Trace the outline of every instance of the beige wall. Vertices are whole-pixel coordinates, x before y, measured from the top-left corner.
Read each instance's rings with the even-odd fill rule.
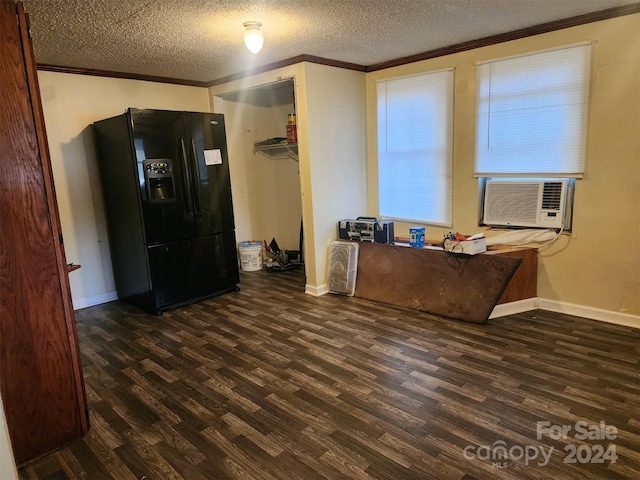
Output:
[[[210,112],[207,89],[139,81],[39,71],[38,75],[57,197],[61,220],[67,261],[81,264],[82,268],[70,274],[71,289],[75,308],[115,299],[115,290],[111,265],[103,202],[91,127],[93,122],[123,113],[129,107]]]
[[[309,165],[302,180],[309,183],[312,194],[311,204],[314,226],[313,245],[316,263],[315,278],[307,283],[319,289],[315,292],[308,288],[309,293],[323,293],[326,289],[329,245],[337,237],[337,223],[340,219],[357,217],[366,213],[366,106],[365,73],[358,72],[315,64],[307,63],[305,67],[305,78],[307,98],[306,109],[301,116],[307,123],[304,133],[309,151]]]
[[[640,158],[640,15],[636,14],[580,26],[372,73],[367,76],[369,194],[368,203],[371,214],[377,212],[376,123],[375,80],[455,67],[454,146],[454,185],[453,224],[450,230],[471,233],[478,231],[478,186],[473,174],[475,134],[475,62],[592,40],[593,48],[589,128],[586,177],[576,183],[573,231],[571,235],[564,235],[554,244],[542,250],[539,257],[538,294],[545,299],[631,315],[640,315]],[[427,226],[428,238],[441,238],[445,229]],[[396,234],[402,234],[407,225],[397,225]]]
[[[0,398],[0,479],[5,480],[17,480],[18,477],[12,451],[10,438],[6,421],[4,409],[1,397]]]

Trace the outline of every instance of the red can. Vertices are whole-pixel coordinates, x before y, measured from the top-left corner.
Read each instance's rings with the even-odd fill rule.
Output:
[[[297,129],[295,124],[289,124],[286,129],[287,135],[287,142],[290,143],[297,143]]]

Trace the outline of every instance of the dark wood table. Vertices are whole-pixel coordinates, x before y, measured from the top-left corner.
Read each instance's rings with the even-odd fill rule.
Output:
[[[499,251],[476,255],[465,255],[448,253],[437,247],[415,248],[404,246],[360,242],[360,247],[355,295],[358,297],[422,311],[445,317],[476,323],[485,323],[495,306],[502,297],[510,281],[523,261],[521,252]],[[512,293],[508,294],[507,299],[524,294],[517,285]],[[527,281],[523,283],[528,286],[528,275],[524,274]]]

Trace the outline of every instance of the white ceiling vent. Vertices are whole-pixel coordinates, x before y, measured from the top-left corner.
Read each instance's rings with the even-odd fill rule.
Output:
[[[559,228],[563,227],[564,211],[566,203],[567,180],[563,179],[551,180],[487,180],[484,200],[483,221],[484,225],[499,226],[509,226]]]

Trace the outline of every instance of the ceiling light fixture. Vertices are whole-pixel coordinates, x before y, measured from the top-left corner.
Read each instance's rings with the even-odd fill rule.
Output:
[[[249,51],[256,54],[260,51],[263,45],[264,39],[263,34],[261,30],[261,22],[251,21],[244,23],[245,30],[244,35],[244,42]]]

